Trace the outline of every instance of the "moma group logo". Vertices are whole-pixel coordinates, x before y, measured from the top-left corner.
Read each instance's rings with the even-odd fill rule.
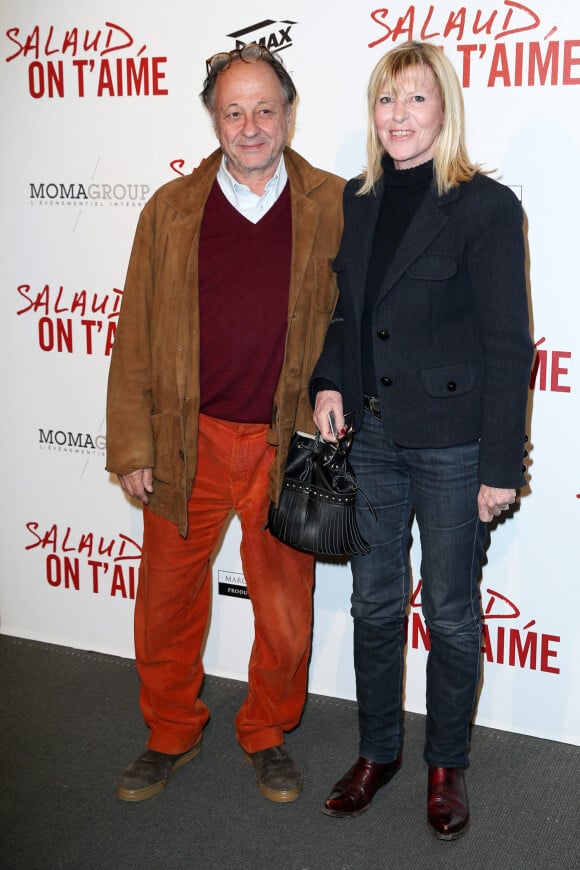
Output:
[[[95,456],[105,456],[106,436],[101,433],[93,433],[82,431],[74,431],[53,427],[38,427],[38,443],[39,450],[55,453],[67,453],[76,455]]]
[[[296,22],[288,20],[277,21],[270,19],[266,19],[226,35],[234,39],[236,49],[242,49],[247,43],[255,42],[265,46],[270,52],[278,52],[292,46],[291,29]]]
[[[142,207],[148,197],[150,189],[148,184],[118,181],[112,182],[87,183],[82,181],[58,180],[48,180],[31,181],[28,185],[28,197],[31,205],[43,206],[110,207]]]

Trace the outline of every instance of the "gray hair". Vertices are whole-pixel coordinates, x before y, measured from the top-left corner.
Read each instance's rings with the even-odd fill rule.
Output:
[[[280,83],[286,108],[291,108],[297,96],[296,88],[289,74],[278,57],[274,55],[264,46],[254,42],[228,52],[220,52],[212,56],[206,61],[207,75],[200,96],[205,107],[212,113],[214,109],[215,90],[219,74],[228,68],[234,60],[239,60],[249,63],[260,61],[265,62],[272,68]]]

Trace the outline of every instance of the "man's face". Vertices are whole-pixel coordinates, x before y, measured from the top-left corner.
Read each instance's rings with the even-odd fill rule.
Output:
[[[235,59],[228,68],[219,74],[216,84],[212,117],[216,134],[227,160],[228,170],[238,182],[246,184],[255,192],[262,193],[268,180],[274,175],[282,152],[288,141],[291,118],[291,108],[286,106],[280,82],[272,68],[265,61],[246,62]]]

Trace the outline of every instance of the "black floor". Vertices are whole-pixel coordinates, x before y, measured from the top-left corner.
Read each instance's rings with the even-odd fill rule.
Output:
[[[368,813],[354,820],[330,819],[319,808],[330,786],[355,758],[357,743],[356,706],[352,702],[310,695],[301,726],[288,737],[288,745],[305,772],[305,793],[293,804],[273,804],[260,796],[234,737],[233,718],[246,690],[243,683],[208,677],[202,694],[212,711],[200,757],[177,773],[165,792],[143,803],[121,803],[115,795],[118,772],[145,747],[146,733],[138,709],[138,685],[133,662],[119,658],[0,636],[0,870],[121,870],[139,868],[222,870],[417,870],[497,868],[501,870],[578,870],[580,866],[580,748],[480,727],[473,729],[471,768],[467,772],[472,818],[472,828],[464,838],[450,843],[435,840],[425,822],[426,772],[422,757],[423,716],[408,714],[403,768],[394,781],[377,795]]]

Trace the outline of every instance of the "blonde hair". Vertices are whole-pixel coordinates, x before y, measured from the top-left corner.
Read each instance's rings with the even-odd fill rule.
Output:
[[[429,43],[409,41],[391,50],[378,61],[371,75],[367,91],[368,109],[367,152],[367,167],[363,175],[364,183],[358,192],[361,196],[372,191],[383,173],[381,163],[385,150],[378,136],[374,122],[374,109],[379,94],[386,88],[396,96],[398,83],[403,75],[409,71],[431,70],[440,93],[444,118],[442,127],[436,143],[434,157],[434,173],[438,194],[443,194],[463,181],[469,181],[480,168],[470,161],[465,144],[463,97],[458,77],[451,63],[440,48]]]

